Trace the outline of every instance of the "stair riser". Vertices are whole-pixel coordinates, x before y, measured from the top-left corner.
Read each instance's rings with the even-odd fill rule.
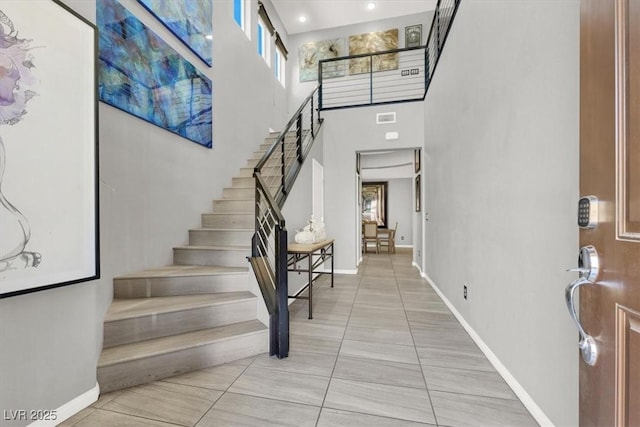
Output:
[[[281,157],[281,153],[279,150],[276,154],[272,155],[271,159],[265,165],[272,166],[279,166]],[[290,158],[296,158],[297,156],[295,147],[285,151],[285,158],[289,159]],[[251,159],[256,159],[260,160],[264,156],[265,152],[261,151],[256,151],[258,152],[254,152]]]
[[[217,249],[192,249],[174,248],[174,264],[181,265],[200,265],[238,267],[248,267],[248,262],[246,257],[250,255],[250,248],[246,251]]]
[[[234,292],[248,290],[247,273],[242,274],[225,274],[201,276],[169,277],[146,278],[132,279],[114,279],[114,298],[136,298],[204,294],[224,292]]]
[[[254,213],[255,211],[254,200],[214,200],[213,203],[213,208],[214,212],[225,213],[223,212],[240,213]]]
[[[189,244],[197,246],[210,246],[221,245],[246,246],[251,244],[251,240],[254,232],[252,228],[248,230],[189,230]]]
[[[105,393],[155,381],[161,379],[237,360],[268,351],[268,330],[240,336],[214,343],[138,360],[130,361],[102,367],[98,367],[97,375],[101,393]]]
[[[272,158],[265,163],[264,167],[272,167],[276,168],[280,166],[280,162],[279,158]],[[246,167],[253,168],[256,166],[261,159],[261,157],[257,157],[259,158],[251,158],[247,160]]]
[[[236,188],[223,188],[223,197],[228,199],[241,198],[253,198],[255,195],[255,188],[243,188],[240,187]]]
[[[232,187],[248,187],[255,188],[255,178],[251,177],[234,177],[232,180]],[[262,177],[263,180],[269,182],[276,182],[280,183],[281,179],[281,175],[279,171],[273,173],[263,174]]]
[[[233,177],[232,180],[232,186],[237,187],[248,187],[255,186],[255,177],[254,179],[252,175],[251,176],[243,177]]]
[[[169,313],[163,313],[115,321],[105,322],[104,327],[104,342],[103,347],[105,348],[167,336],[225,325],[255,319],[256,313],[256,298],[233,303],[219,304],[212,306],[180,311]]]
[[[253,209],[251,213],[243,214],[202,214],[201,221],[203,228],[218,228],[251,229],[255,227],[255,213]]]
[[[238,175],[232,179],[239,178],[249,178],[253,179],[254,168],[241,168]],[[282,169],[279,167],[264,167],[262,170],[262,176],[269,175],[278,175]],[[244,186],[246,185],[241,185]]]

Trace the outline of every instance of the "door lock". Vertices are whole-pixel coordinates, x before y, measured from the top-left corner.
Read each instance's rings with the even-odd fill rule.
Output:
[[[571,269],[567,271],[575,271],[579,273],[579,277],[568,285],[565,290],[565,299],[570,314],[578,329],[580,336],[579,347],[584,361],[589,365],[595,365],[598,355],[598,348],[595,340],[591,335],[587,334],[579,321],[574,302],[574,296],[576,289],[583,285],[594,284],[597,280],[600,268],[598,254],[596,250],[593,246],[585,246],[580,249],[577,269]]]

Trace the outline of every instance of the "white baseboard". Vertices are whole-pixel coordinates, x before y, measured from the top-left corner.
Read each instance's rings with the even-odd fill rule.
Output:
[[[395,247],[398,248],[413,248],[413,245],[400,245],[396,244]]]
[[[510,387],[523,404],[540,425],[544,427],[548,426],[553,427],[554,425],[532,398],[509,371],[475,331],[436,285],[427,274],[421,272],[421,276],[424,278],[440,297],[471,337],[490,362]],[[413,265],[420,269],[414,262]]]
[[[357,269],[350,270],[344,269],[334,269],[334,274],[344,274],[353,275],[357,274]],[[329,273],[331,272],[330,268],[329,270],[324,270],[324,272]]]
[[[86,408],[98,400],[100,392],[99,384],[96,382],[95,387],[80,395],[51,412],[55,415],[56,420],[37,420],[27,426],[29,427],[54,427]]]
[[[420,273],[421,277],[426,278],[426,276],[422,271],[419,265],[414,261],[412,261],[412,266],[413,266],[418,269],[419,273]]]

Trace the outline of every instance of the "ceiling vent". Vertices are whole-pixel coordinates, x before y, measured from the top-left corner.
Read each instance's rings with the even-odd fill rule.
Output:
[[[386,113],[377,113],[376,116],[376,123],[379,124],[385,124],[396,123],[396,112],[390,112]]]

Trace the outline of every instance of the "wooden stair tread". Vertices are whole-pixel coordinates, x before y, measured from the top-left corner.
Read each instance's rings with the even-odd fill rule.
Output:
[[[237,336],[261,333],[268,329],[258,320],[252,320],[238,323],[165,337],[152,339],[144,341],[107,348],[103,350],[98,362],[98,368],[109,366],[129,361],[143,359],[218,342],[230,340]]]
[[[174,249],[183,250],[219,250],[240,251],[244,251],[251,250],[251,245],[213,245],[209,246],[197,245],[186,245],[184,246],[180,246],[174,247]]]
[[[170,278],[201,276],[218,275],[233,274],[246,274],[249,268],[239,267],[215,266],[183,265],[169,265],[162,267],[149,269],[116,277],[113,280],[145,279],[154,278],[161,278],[165,277]]]
[[[181,311],[204,307],[209,307],[217,305],[254,299],[255,295],[247,291],[241,291],[237,292],[226,292],[220,293],[154,297],[148,298],[136,298],[114,299],[105,317],[105,323],[115,321],[140,317]]]
[[[254,228],[225,228],[205,227],[202,227],[198,228],[193,228],[188,231],[219,231],[228,232],[226,231],[233,232],[254,232]]]

